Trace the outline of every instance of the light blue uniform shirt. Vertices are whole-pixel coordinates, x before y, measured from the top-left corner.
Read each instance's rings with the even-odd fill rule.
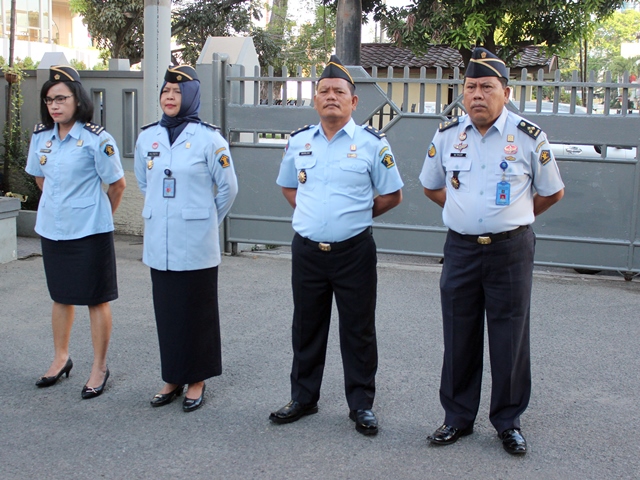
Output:
[[[238,191],[237,179],[227,143],[217,130],[200,123],[189,123],[171,146],[167,129],[155,123],[141,132],[136,142],[134,170],[139,187],[145,196],[142,214],[145,223],[143,261],[146,265],[157,270],[183,271],[210,268],[220,264],[221,258],[218,227],[230,209]],[[164,178],[175,178],[175,198],[164,198]],[[164,172],[170,170],[170,176]]]
[[[45,126],[38,125],[32,137],[27,158],[26,172],[34,176],[45,178],[43,190],[38,209],[35,230],[41,236],[51,240],[68,240],[82,238],[90,235],[114,231],[111,204],[101,184],[111,184],[121,179],[124,175],[117,146],[113,138],[100,125],[76,123],[64,139],[60,141],[57,124],[51,129],[37,131]]]
[[[449,228],[461,234],[479,235],[485,233],[499,233],[534,223],[533,202],[534,187],[539,195],[550,196],[564,188],[556,162],[545,134],[536,126],[504,108],[502,113],[483,137],[473,125],[467,114],[459,118],[457,124],[440,130],[435,135],[426,157],[419,179],[424,187],[431,190],[437,190],[446,187],[446,200],[443,211],[443,222]],[[496,205],[497,184],[504,178],[500,165],[503,160],[508,164],[505,174],[505,181],[510,183],[510,205]],[[460,184],[458,190],[452,186],[451,180],[457,170]],[[519,125],[528,131],[520,130]]]
[[[403,184],[388,142],[379,133],[357,125],[352,119],[329,141],[319,124],[291,135],[281,164],[277,182],[281,187],[297,188],[296,201],[292,224],[295,231],[302,236],[318,242],[340,242],[356,235],[373,224],[372,211],[375,190],[382,195],[393,193],[401,189]]]

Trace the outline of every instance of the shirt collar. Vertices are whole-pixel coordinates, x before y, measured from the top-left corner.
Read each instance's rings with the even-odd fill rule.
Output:
[[[492,126],[487,130],[487,134],[493,128],[497,129],[501,136],[505,127],[508,115],[508,111],[506,107],[504,107],[500,115],[496,120]],[[466,117],[462,123],[464,129],[466,130],[470,127],[476,129],[472,122],[470,117],[467,113]]]
[[[75,139],[79,139],[82,132],[83,127],[82,123],[75,121],[74,125],[67,135]],[[52,138],[54,137],[60,139],[59,134],[59,124],[54,122],[54,129],[52,134]]]
[[[356,127],[355,121],[351,117],[348,122],[338,131],[334,137],[340,134],[341,131],[343,131],[351,138],[353,138],[355,133]],[[315,134],[321,134],[326,137],[322,128],[321,123],[316,125],[316,130]]]

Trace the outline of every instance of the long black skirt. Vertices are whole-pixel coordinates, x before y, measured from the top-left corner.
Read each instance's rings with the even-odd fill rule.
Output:
[[[162,378],[166,383],[179,384],[195,383],[221,374],[221,348],[217,289],[218,267],[192,271],[162,271],[151,268],[151,274],[154,306],[160,350]]]
[[[115,251],[114,246],[113,231],[89,236],[78,239],[56,241],[41,237],[41,242],[45,274],[50,295],[53,301],[59,303],[67,305],[96,305],[114,300],[118,298]]]

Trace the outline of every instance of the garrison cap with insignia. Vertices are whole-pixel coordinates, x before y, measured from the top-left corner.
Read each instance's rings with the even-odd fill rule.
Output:
[[[165,74],[164,81],[172,83],[180,83],[194,80],[199,82],[196,72],[194,68],[188,65],[179,65],[174,67],[172,66],[168,68]]]
[[[325,78],[341,78],[347,81],[355,87],[353,79],[346,68],[342,64],[338,57],[336,55],[332,55],[329,62],[326,66],[321,75],[318,82]]]
[[[78,71],[72,67],[68,65],[58,65],[54,66],[51,66],[49,70],[50,70],[49,81],[75,82],[80,82],[80,77]]]
[[[480,47],[476,47],[473,52],[465,73],[465,77],[470,78],[493,77],[504,78],[508,81],[508,73],[504,62],[498,57],[484,48]]]

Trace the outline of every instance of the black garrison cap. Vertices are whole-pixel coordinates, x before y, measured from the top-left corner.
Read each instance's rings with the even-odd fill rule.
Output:
[[[352,78],[347,69],[343,66],[341,62],[336,55],[332,55],[329,62],[326,66],[321,75],[319,80],[326,78],[341,78],[347,81],[355,87],[355,84]]]
[[[196,72],[194,68],[188,65],[179,65],[174,67],[172,66],[167,69],[164,79],[166,82],[175,83],[180,83],[194,80],[199,82]]]
[[[51,81],[74,82],[80,82],[80,77],[78,72],[72,67],[68,65],[59,65],[55,66],[51,66],[49,80]]]
[[[508,79],[508,73],[504,62],[498,57],[484,48],[480,47],[476,47],[473,51],[469,64],[466,70],[465,77],[471,78],[490,77],[495,77]]]

